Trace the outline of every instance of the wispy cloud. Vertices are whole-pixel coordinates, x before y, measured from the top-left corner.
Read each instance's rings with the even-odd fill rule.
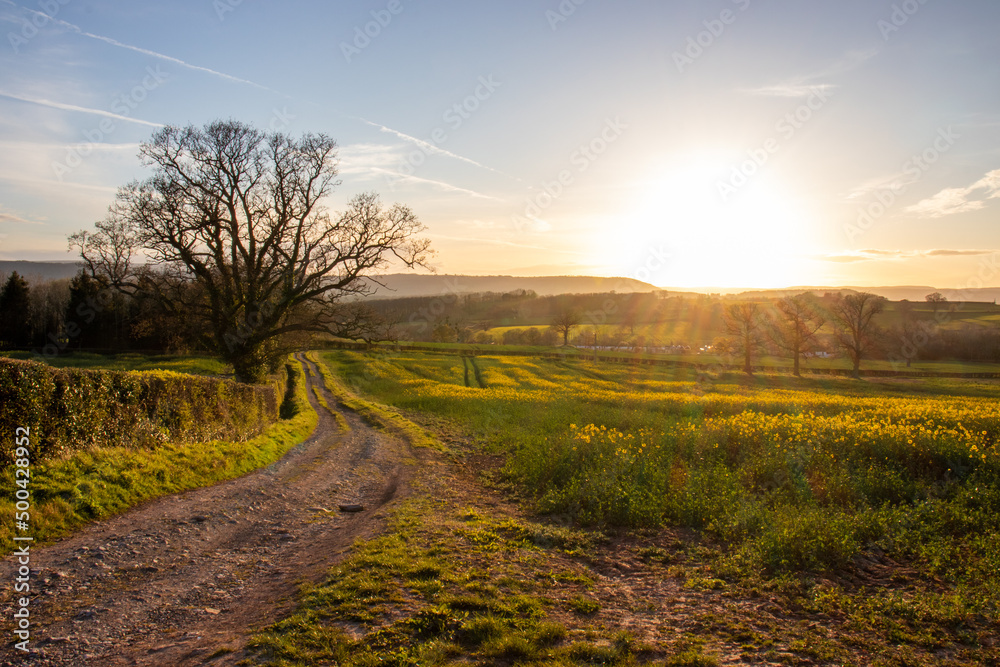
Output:
[[[140,143],[119,143],[115,144],[107,143],[54,143],[11,141],[0,141],[0,149],[9,150],[31,150],[50,151],[77,150],[84,148],[96,151],[105,151],[110,152],[119,151],[130,152],[139,149]]]
[[[841,59],[818,71],[793,77],[779,83],[760,86],[754,88],[740,89],[743,93],[752,95],[793,98],[806,97],[819,93],[830,95],[839,86],[829,83],[822,83],[821,81],[847,72],[859,66],[877,54],[877,50],[871,49],[863,51],[853,51],[846,54]]]
[[[913,250],[908,251],[898,250],[865,249],[853,252],[839,254],[823,255],[816,258],[825,261],[839,263],[849,263],[879,260],[897,260],[934,257],[951,257],[980,256],[994,254],[996,250],[984,249],[947,249]]]
[[[0,210],[0,223],[30,224],[35,225],[39,225],[43,223],[36,220],[32,220],[7,212]]]
[[[830,95],[838,87],[833,84],[814,84],[803,82],[799,83],[793,82],[786,82],[777,84],[762,86],[756,88],[743,90],[744,93],[753,95],[792,98],[808,97],[814,94]]]
[[[365,143],[356,143],[342,146],[338,148],[338,157],[340,161],[340,172],[355,173],[371,170],[375,168],[386,168],[399,165],[404,158],[401,146],[388,146],[383,144]]]
[[[249,85],[272,93],[281,94],[277,91],[247,79],[237,77],[212,69],[192,64],[171,56],[121,42],[112,38],[88,32],[76,25],[36,10],[21,6],[9,0],[0,0],[3,3],[28,13],[42,17],[75,33],[88,38],[93,39],[121,48],[129,50],[175,64],[188,69],[205,73],[233,82]]]
[[[994,254],[995,250],[955,250],[942,249],[938,250],[932,250],[925,253],[926,256],[981,256]]]
[[[966,188],[948,188],[907,208],[905,212],[928,218],[935,218],[978,210],[985,208],[988,199],[1000,198],[1000,170],[995,170],[988,173],[978,181]]]
[[[97,115],[137,124],[159,128],[164,127],[163,124],[152,122],[113,113],[108,111],[52,101],[47,99],[31,97],[26,95],[21,95],[0,90],[0,97],[4,97],[24,102],[57,109]]]
[[[115,195],[119,189],[115,187],[75,182],[69,180],[63,181],[32,176],[17,172],[0,172],[0,182],[22,183],[29,186],[42,188],[49,194],[70,188],[92,192]]]
[[[459,155],[428,142],[364,118],[360,117],[356,117],[356,119],[385,133],[390,134],[418,146],[422,148],[430,154],[442,155],[510,178],[508,174],[468,158]]]
[[[899,189],[910,185],[919,180],[920,175],[915,175],[911,172],[907,173],[902,171],[889,175],[881,176],[873,178],[865,182],[846,193],[845,198],[851,201],[865,197],[879,191],[890,189]]]

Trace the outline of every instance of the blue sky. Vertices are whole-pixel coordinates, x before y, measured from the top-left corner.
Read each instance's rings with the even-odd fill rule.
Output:
[[[136,157],[137,145],[162,125],[188,125],[229,117],[290,133],[323,132],[339,140],[342,183],[328,202],[335,211],[357,192],[371,190],[411,206],[428,228],[440,272],[480,274],[586,274],[635,276],[666,287],[929,284],[947,288],[995,284],[1000,182],[1000,4],[986,0],[849,0],[833,3],[780,0],[718,0],[707,2],[572,0],[485,2],[184,0],[170,3],[69,0],[0,1],[0,259],[67,259],[66,236],[101,219],[119,186],[146,175]]]

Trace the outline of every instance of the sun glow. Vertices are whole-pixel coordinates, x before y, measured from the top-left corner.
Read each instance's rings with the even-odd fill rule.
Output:
[[[633,277],[647,273],[637,267],[650,266],[648,281],[661,286],[696,287],[778,287],[807,283],[811,276],[805,272],[810,241],[810,215],[785,186],[768,174],[759,174],[728,198],[719,192],[727,169],[717,161],[693,160],[683,165],[664,170],[654,178],[643,183],[634,210],[621,220],[616,243],[611,247],[602,239],[599,252],[614,254],[617,271]],[[663,267],[655,267],[645,259],[653,249],[667,248],[672,256]]]

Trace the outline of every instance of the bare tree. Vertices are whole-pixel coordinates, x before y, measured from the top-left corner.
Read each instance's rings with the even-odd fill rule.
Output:
[[[947,298],[943,296],[940,292],[935,292],[925,296],[925,301],[931,304],[935,316],[942,305],[947,302]]]
[[[345,312],[343,297],[371,290],[372,277],[394,257],[409,267],[425,264],[430,242],[415,237],[424,229],[410,209],[399,204],[385,208],[373,192],[355,196],[345,212],[332,219],[322,202],[336,184],[336,143],[326,136],[307,134],[297,140],[281,133],[265,133],[236,121],[216,121],[202,128],[164,128],[140,147],[140,158],[153,169],[153,177],[121,187],[107,218],[96,224],[96,231],[75,233],[70,239],[92,274],[105,276],[118,289],[131,294],[142,293],[158,300],[169,313],[191,324],[201,343],[233,365],[237,378],[257,382],[287,349],[286,336],[303,332],[324,332],[337,335],[354,321],[353,313]],[[146,263],[138,265],[139,253],[145,254]]]
[[[338,320],[338,336],[354,340],[360,339],[371,349],[377,343],[385,341],[392,342],[398,342],[398,331],[395,323],[388,314],[379,312],[365,302],[355,301],[342,308]]]
[[[776,304],[780,317],[769,330],[770,338],[777,346],[791,354],[793,358],[793,374],[800,377],[800,358],[803,353],[809,351],[815,345],[817,332],[824,326],[825,320],[817,314],[807,295],[799,295],[784,298]]]
[[[732,337],[732,345],[744,355],[744,372],[750,376],[753,372],[752,361],[754,356],[763,343],[763,327],[765,323],[765,316],[759,304],[751,302],[727,305],[724,315],[724,322],[726,333]]]
[[[852,360],[854,376],[860,377],[860,362],[878,348],[878,328],[874,321],[875,316],[883,311],[886,299],[871,293],[864,292],[844,295],[838,298],[833,307],[833,315],[838,325],[837,338],[838,343],[847,353]]]
[[[557,312],[552,321],[551,325],[557,333],[562,335],[563,339],[563,345],[568,346],[569,336],[572,330],[580,324],[581,320],[579,312],[572,309],[566,308]]]

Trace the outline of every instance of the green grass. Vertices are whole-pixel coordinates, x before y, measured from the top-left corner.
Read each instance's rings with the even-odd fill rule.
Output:
[[[123,511],[143,501],[237,477],[275,461],[315,429],[317,416],[308,403],[304,375],[298,371],[291,408],[294,416],[277,422],[256,438],[241,443],[218,441],[189,444],[168,444],[149,450],[122,448],[95,448],[48,462],[35,464],[31,471],[31,534],[39,544],[54,540],[90,521],[107,517]],[[0,487],[5,491],[0,503],[0,554],[9,553],[14,547],[14,470],[9,468],[0,473]]]
[[[279,667],[332,664],[344,667],[387,665],[431,666],[461,664],[504,665],[633,665],[643,647],[621,638],[619,633],[596,629],[572,633],[558,617],[565,604],[554,597],[585,589],[582,583],[552,584],[552,567],[567,567],[552,561],[563,552],[537,538],[546,527],[459,505],[447,490],[427,491],[395,510],[386,535],[356,544],[348,559],[333,569],[322,583],[304,588],[296,613],[258,634],[250,643],[257,664]],[[591,600],[585,611],[588,617],[598,613]]]

